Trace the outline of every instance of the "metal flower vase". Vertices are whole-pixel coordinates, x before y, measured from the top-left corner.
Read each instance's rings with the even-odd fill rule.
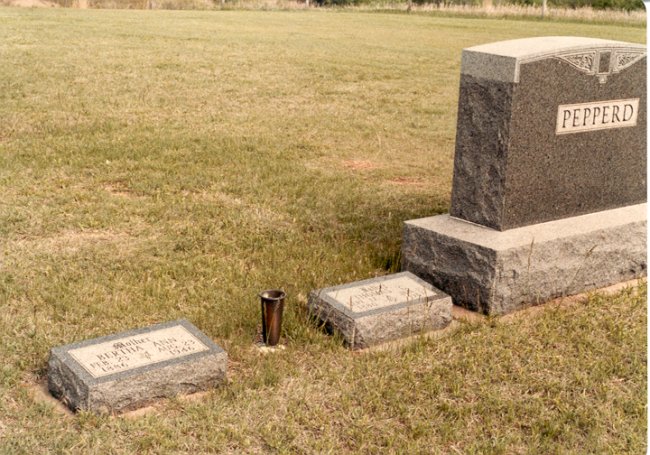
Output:
[[[260,293],[262,318],[262,330],[263,342],[268,346],[273,346],[277,345],[280,338],[281,327],[284,302],[286,295],[285,291],[275,289],[267,290]]]

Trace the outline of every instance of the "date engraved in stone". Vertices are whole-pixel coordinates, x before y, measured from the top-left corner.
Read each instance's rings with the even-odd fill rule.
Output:
[[[179,325],[139,335],[122,338],[108,342],[87,346],[69,351],[70,354],[94,379],[171,359],[209,350],[203,343],[189,332],[185,327]]]
[[[558,106],[558,111],[556,125],[556,134],[565,134],[589,131],[615,128],[630,127],[636,126],[637,122],[639,103],[639,98],[632,99],[605,101]]]
[[[352,312],[357,313],[384,308],[403,303],[413,302],[417,302],[421,300],[427,301],[436,296],[436,293],[426,288],[412,279],[404,276],[400,276],[380,282],[376,282],[328,292],[326,295],[331,298],[347,307]]]

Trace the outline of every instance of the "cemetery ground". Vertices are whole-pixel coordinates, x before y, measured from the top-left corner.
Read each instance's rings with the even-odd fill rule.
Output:
[[[0,423],[0,453],[532,453],[642,453],[646,446],[646,286],[630,287],[610,297],[602,294],[509,317],[462,322],[439,338],[416,337],[413,343],[370,352],[349,352],[338,337],[328,336],[306,316],[308,291],[398,270],[402,221],[447,212],[449,207],[461,49],[478,44],[527,36],[574,35],[644,42],[643,27],[335,12],[210,12],[42,10],[4,8],[0,10]],[[36,387],[44,381],[49,350],[54,346],[185,317],[229,353],[229,384],[192,399],[164,399],[146,413],[114,417],[87,413],[67,414],[40,397]],[[287,291],[282,350],[262,356],[253,344],[260,318],[257,292],[277,286]]]

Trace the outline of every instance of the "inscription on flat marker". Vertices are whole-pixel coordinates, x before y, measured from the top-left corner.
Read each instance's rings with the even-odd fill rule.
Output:
[[[450,297],[410,272],[401,273],[315,290],[310,293],[308,304],[310,313],[325,323],[328,328],[340,332],[347,343],[354,349],[364,348],[376,344],[428,331],[444,328],[451,322],[451,312],[452,302]]]
[[[89,346],[69,351],[70,355],[93,377],[97,378],[139,367],[208,350],[209,348],[191,334],[182,326],[175,326],[140,335],[127,337],[104,343]]]
[[[639,102],[639,98],[632,99],[605,101],[565,105],[559,105],[556,124],[556,134],[566,134],[579,132],[636,126],[637,122]]]
[[[187,320],[182,319],[52,348],[48,364],[48,390],[73,410],[85,410],[95,412],[119,412],[140,407],[160,398],[192,393],[222,384],[226,381],[227,363],[227,353]]]
[[[350,287],[331,291],[326,293],[326,295],[343,304],[356,313],[383,308],[410,301],[417,301],[420,299],[429,299],[437,294],[433,291],[427,289],[423,286],[407,276],[402,275],[395,278],[382,281],[364,284],[356,287]]]

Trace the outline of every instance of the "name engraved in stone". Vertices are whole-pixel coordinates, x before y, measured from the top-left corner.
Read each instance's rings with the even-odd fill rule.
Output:
[[[404,276],[386,280],[379,282],[331,291],[325,294],[327,296],[337,301],[352,311],[358,313],[366,311],[379,309],[411,301],[415,302],[422,298],[429,299],[436,294],[410,278]]]
[[[637,126],[639,99],[632,99],[605,101],[567,105],[559,105],[556,126],[556,134],[565,134],[596,130]]]
[[[70,355],[93,377],[97,378],[143,366],[161,362],[174,358],[182,357],[210,349],[182,326],[171,327],[133,336],[118,339],[108,342],[87,346],[69,351]]]

